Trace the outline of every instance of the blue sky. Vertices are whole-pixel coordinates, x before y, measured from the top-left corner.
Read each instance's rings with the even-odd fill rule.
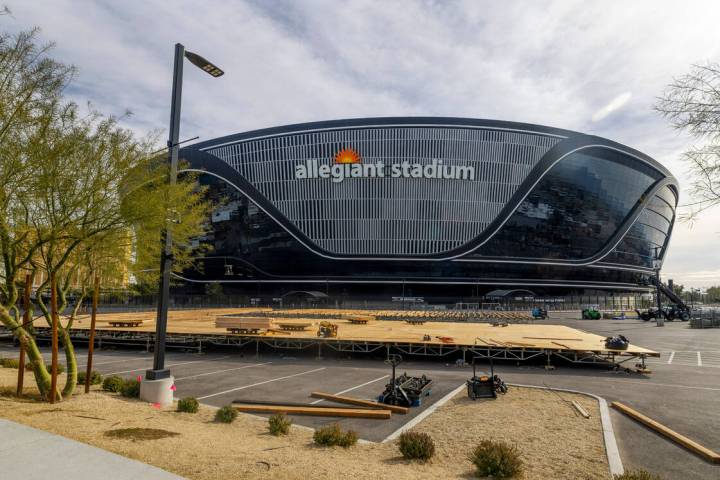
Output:
[[[198,135],[203,139],[274,125],[337,118],[398,115],[440,115],[498,119],[542,124],[600,135],[642,150],[667,166],[686,186],[689,182],[680,154],[697,141],[670,128],[652,109],[655,99],[672,78],[686,73],[692,63],[720,62],[720,43],[716,37],[720,19],[720,2],[715,0],[684,2],[651,0],[622,1],[346,1],[330,0],[171,1],[9,0],[12,16],[0,17],[5,32],[41,26],[43,40],[57,42],[54,57],[77,66],[80,74],[68,94],[82,105],[89,101],[103,113],[121,115],[128,109],[134,114],[123,123],[140,134],[165,129],[168,122],[173,48],[175,41],[219,64],[227,74],[216,80],[196,69],[186,67],[182,113],[181,139]],[[704,213],[693,225],[677,223],[663,275],[695,287],[720,284],[720,209]],[[681,204],[691,201],[683,190]]]

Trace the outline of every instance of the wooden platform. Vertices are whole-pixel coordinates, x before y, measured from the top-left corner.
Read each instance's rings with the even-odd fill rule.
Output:
[[[626,350],[614,350],[605,348],[605,337],[562,325],[510,324],[506,326],[494,326],[490,323],[428,321],[421,325],[412,325],[402,321],[385,321],[379,320],[362,325],[354,324],[346,317],[358,311],[326,309],[322,311],[324,319],[339,325],[337,338],[317,339],[316,328],[294,331],[270,331],[257,334],[258,338],[301,339],[320,341],[339,341],[370,342],[394,344],[434,345],[482,348],[515,349],[540,349],[557,352],[591,352],[601,354],[620,354],[639,356],[658,357],[660,353],[632,344]],[[228,309],[176,310],[169,312],[168,334],[228,336],[227,327],[216,326],[216,317],[223,315],[265,315],[282,318],[282,324],[319,325],[318,317],[304,318],[299,310],[297,318],[277,314],[284,311],[273,311],[249,308]],[[144,319],[141,326],[132,328],[131,332],[155,332],[155,312],[150,311],[145,313],[134,312],[124,313],[99,314],[97,328],[101,330],[123,331],[127,328],[109,326],[109,322],[121,322],[125,319]],[[80,321],[74,328],[85,329],[89,327],[89,321]]]

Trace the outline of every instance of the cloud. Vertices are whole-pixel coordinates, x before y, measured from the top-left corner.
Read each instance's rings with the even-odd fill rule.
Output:
[[[591,118],[593,122],[597,122],[604,119],[614,112],[620,109],[625,106],[632,96],[632,92],[624,92],[614,98],[608,103],[594,113]]]
[[[316,0],[233,1],[217,0],[172,2],[43,0],[6,0],[14,17],[0,17],[4,30],[15,31],[37,25],[43,28],[43,39],[57,41],[55,57],[78,66],[80,74],[69,94],[82,105],[89,99],[100,111],[120,115],[128,108],[135,114],[122,122],[138,133],[168,128],[173,45],[178,41],[222,67],[227,74],[216,80],[186,63],[182,110],[181,139],[198,135],[204,139],[262,127],[333,118],[399,115],[436,115],[492,118],[550,125],[607,137],[638,149],[663,162],[686,185],[690,184],[678,155],[691,144],[689,138],[671,129],[652,109],[656,97],[674,77],[684,74],[692,63],[720,59],[720,44],[715,40],[720,3],[714,0],[691,2],[679,9],[675,0],[622,2],[551,0],[541,1],[507,0],[502,2],[397,0],[392,2]],[[676,228],[666,268],[676,273],[678,281],[698,268],[697,252],[707,251],[707,242],[683,228]],[[709,212],[700,222],[720,224],[720,212]],[[720,258],[712,257],[702,269],[720,269]]]

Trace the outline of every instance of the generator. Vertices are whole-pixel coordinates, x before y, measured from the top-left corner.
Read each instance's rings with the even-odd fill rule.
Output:
[[[391,405],[395,405],[409,407],[416,407],[421,405],[423,398],[431,394],[432,380],[423,375],[420,377],[409,376],[406,372],[396,378],[396,366],[402,362],[402,356],[395,354],[391,354],[386,362],[392,366],[392,372],[391,381],[387,384],[385,389],[378,398],[378,402]]]
[[[494,372],[492,357],[490,357],[490,374],[478,376],[476,372],[476,360],[483,357],[474,357],[472,362],[473,370],[473,375],[471,379],[467,380],[467,389],[468,397],[473,400],[480,398],[497,398],[497,392],[504,394],[507,392],[507,386]]]

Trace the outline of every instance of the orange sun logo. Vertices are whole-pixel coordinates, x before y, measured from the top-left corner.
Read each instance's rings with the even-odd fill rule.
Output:
[[[359,154],[355,150],[351,148],[342,148],[335,156],[335,163],[340,164],[348,164],[361,163],[361,159]]]

